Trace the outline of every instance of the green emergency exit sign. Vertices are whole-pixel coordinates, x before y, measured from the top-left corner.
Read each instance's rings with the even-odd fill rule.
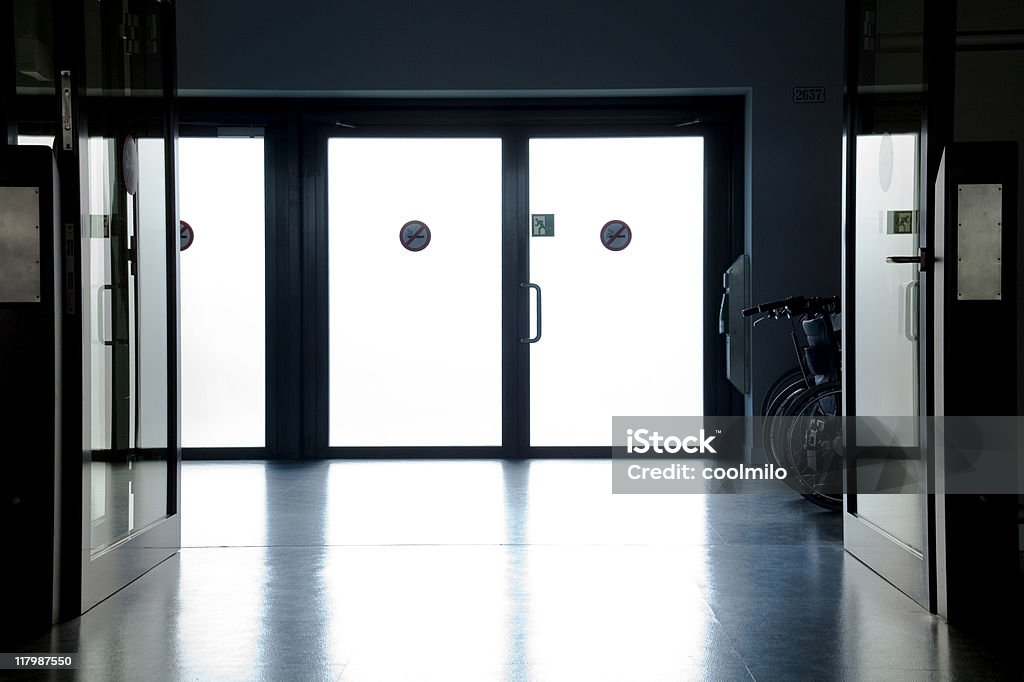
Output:
[[[531,236],[536,237],[549,237],[555,235],[554,214],[532,214],[531,219]]]

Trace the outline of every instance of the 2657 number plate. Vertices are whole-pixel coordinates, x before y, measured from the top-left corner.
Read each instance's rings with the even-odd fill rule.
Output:
[[[803,86],[805,87],[793,87],[793,103],[825,103],[825,88],[816,86],[812,87]]]

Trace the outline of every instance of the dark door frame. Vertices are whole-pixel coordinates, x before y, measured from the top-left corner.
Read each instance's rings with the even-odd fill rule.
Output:
[[[182,135],[212,135],[218,127],[259,127],[265,139],[267,254],[267,391],[266,446],[262,448],[187,448],[185,459],[267,458],[439,458],[608,457],[609,448],[528,448],[523,422],[528,423],[528,365],[515,332],[527,322],[528,302],[517,285],[526,278],[528,245],[516,225],[523,225],[528,204],[526,162],[529,136],[702,135],[705,139],[705,377],[706,414],[742,415],[742,398],[725,380],[725,343],[716,331],[722,273],[743,250],[744,97],[537,99],[357,100],[250,99],[190,99],[180,101]],[[332,448],[327,446],[327,350],[326,139],[332,136],[371,136],[500,137],[503,141],[503,352],[502,447]]]

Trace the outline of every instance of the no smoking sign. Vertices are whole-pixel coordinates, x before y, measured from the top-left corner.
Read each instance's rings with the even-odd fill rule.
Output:
[[[192,244],[195,236],[194,231],[190,224],[183,220],[179,220],[180,228],[179,236],[180,240],[180,251],[186,251]]]
[[[632,232],[630,227],[624,222],[620,220],[613,220],[606,223],[601,229],[600,237],[603,246],[612,251],[621,251],[631,244]]]
[[[421,251],[429,245],[431,238],[431,233],[429,227],[421,221],[413,220],[404,224],[400,230],[399,238],[401,243],[404,248],[410,251],[415,252]]]

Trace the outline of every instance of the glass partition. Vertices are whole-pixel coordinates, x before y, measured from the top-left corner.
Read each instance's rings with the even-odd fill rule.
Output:
[[[83,337],[86,341],[84,376],[86,444],[92,456],[87,469],[90,517],[85,525],[90,561],[86,566],[86,601],[110,588],[101,585],[119,577],[110,560],[97,561],[113,549],[175,511],[170,484],[175,461],[168,451],[171,440],[169,357],[173,349],[171,319],[174,275],[168,251],[175,233],[168,220],[173,184],[168,176],[168,131],[164,96],[163,45],[161,31],[163,5],[155,0],[126,0],[100,3],[87,1],[83,3],[85,59],[78,104],[88,127],[79,150]],[[139,560],[138,555],[123,556],[126,565]]]
[[[265,445],[266,373],[265,349],[266,279],[264,176],[264,142],[262,138],[183,138],[179,140],[179,176],[180,216],[192,231],[191,244],[181,253],[182,439],[184,447],[261,447]]]
[[[918,274],[916,265],[886,262],[888,256],[916,253],[918,244],[918,157],[917,134],[883,134],[857,136],[857,173],[856,278],[860,284],[857,289],[856,368],[856,413],[863,416],[905,418],[877,421],[884,433],[858,433],[859,445],[890,445],[910,447],[917,443],[917,423],[906,418],[918,412],[917,331]]]
[[[500,139],[336,138],[328,142],[329,342],[330,446],[496,446],[502,443],[501,406],[502,143]]]
[[[88,345],[89,429],[93,461],[88,471],[91,478],[91,548],[96,553],[167,515],[168,366],[166,173],[164,138],[116,135],[90,137],[83,153],[83,279],[85,286],[83,325]]]
[[[613,415],[703,415],[704,409],[703,281],[704,277],[704,142],[702,137],[652,137],[648,138],[542,138],[530,140],[530,214],[553,222],[542,233],[529,224],[530,280],[542,288],[542,338],[530,347],[530,444],[534,446],[610,446]]]

